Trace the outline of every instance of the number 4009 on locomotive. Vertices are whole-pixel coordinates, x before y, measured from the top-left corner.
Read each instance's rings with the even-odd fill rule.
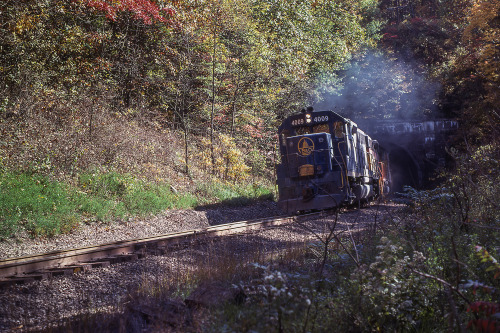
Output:
[[[276,167],[279,196],[278,207],[288,213],[293,213],[312,210],[319,210],[337,207],[346,204],[372,200],[378,196],[388,193],[390,181],[388,154],[379,145],[377,141],[372,139],[366,134],[353,122],[332,111],[314,111],[309,108],[301,113],[286,118],[278,129],[279,139],[279,149],[281,161]]]

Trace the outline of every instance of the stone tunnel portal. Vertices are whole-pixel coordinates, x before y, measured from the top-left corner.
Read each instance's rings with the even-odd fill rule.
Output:
[[[426,187],[428,185],[435,174],[436,170],[447,166],[449,157],[446,151],[446,147],[450,146],[452,137],[458,128],[458,122],[450,119],[443,120],[431,120],[427,121],[409,120],[405,121],[399,120],[387,120],[374,123],[369,130],[371,137],[379,141],[381,145],[389,152],[389,160],[392,177],[392,188],[391,192],[401,192],[406,185],[416,188]]]

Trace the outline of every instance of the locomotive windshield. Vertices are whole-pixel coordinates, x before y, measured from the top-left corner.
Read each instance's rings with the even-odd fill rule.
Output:
[[[312,126],[313,127],[307,126],[295,127],[295,131],[297,135],[311,134],[314,133],[330,133],[329,125],[326,123],[324,124],[320,124]]]

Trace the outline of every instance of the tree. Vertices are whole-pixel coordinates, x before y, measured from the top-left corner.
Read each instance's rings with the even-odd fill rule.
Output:
[[[483,90],[479,99],[479,104],[472,113],[467,112],[468,115],[474,117],[481,127],[485,129],[487,137],[497,140],[500,136],[499,123],[500,125],[500,115],[498,112],[498,106],[500,103],[500,74],[498,70],[500,67],[500,49],[499,45],[500,35],[500,0],[492,0],[490,1],[478,1],[472,8],[469,25],[465,29],[462,40],[468,47],[468,56],[474,61],[469,80],[475,81],[480,80]]]

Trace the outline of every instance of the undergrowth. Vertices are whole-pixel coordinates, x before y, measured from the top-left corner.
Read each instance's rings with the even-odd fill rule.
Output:
[[[438,189],[423,191],[407,188],[407,202],[412,203],[381,223],[374,220],[363,234],[363,239],[356,241],[350,230],[338,230],[336,220],[329,223],[326,233],[315,233],[317,240],[310,245],[306,256],[309,260],[297,266],[275,266],[263,263],[254,266],[260,271],[260,277],[240,284],[248,297],[244,305],[227,304],[212,318],[212,332],[332,332],[368,332],[377,331],[400,332],[487,332],[496,333],[500,331],[500,246],[498,197],[499,163],[498,149],[491,146],[485,146],[470,154],[453,153],[457,161],[457,170],[442,175],[447,178]]]
[[[254,183],[231,183],[216,181],[210,181],[212,182],[199,183],[196,188],[196,192],[201,199],[201,203],[208,204],[216,202],[234,206],[244,205],[256,200],[272,200],[274,197],[272,190],[267,186]]]

